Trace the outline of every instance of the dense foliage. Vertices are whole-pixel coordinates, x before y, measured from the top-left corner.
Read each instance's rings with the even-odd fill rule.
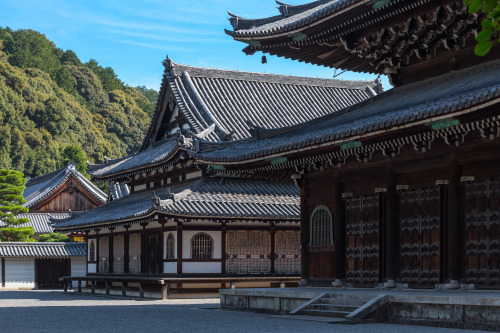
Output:
[[[38,242],[72,242],[73,240],[69,237],[61,233],[53,232],[52,233],[40,235]]]
[[[500,0],[464,0],[465,5],[469,7],[468,9],[470,14],[481,12],[488,15],[481,22],[482,30],[476,35],[477,44],[475,51],[476,54],[481,56],[486,55],[494,44],[499,38],[498,31],[500,27]]]
[[[31,177],[35,177],[50,172],[72,160],[80,164],[75,158],[63,153],[68,145],[82,148],[84,153],[91,162],[99,163],[104,161],[104,156],[115,158],[129,154],[138,148],[148,127],[155,103],[149,100],[154,95],[146,89],[147,96],[133,87],[128,87],[117,77],[112,68],[100,66],[96,60],[91,59],[86,63],[82,63],[73,51],[59,49],[43,35],[33,30],[21,30],[13,31],[8,28],[0,28],[0,168],[16,169]]]
[[[19,227],[19,225],[29,222],[29,220],[25,218],[16,218],[15,215],[28,212],[28,209],[21,205],[26,202],[23,197],[22,194],[25,188],[26,179],[22,173],[18,171],[8,170],[0,170],[0,220],[4,226],[0,228],[0,240],[5,241],[29,241],[29,237],[34,234],[34,229],[31,227]]]

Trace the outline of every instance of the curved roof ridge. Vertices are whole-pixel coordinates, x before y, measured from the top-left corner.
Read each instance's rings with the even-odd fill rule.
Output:
[[[325,78],[319,78],[303,76],[294,76],[281,74],[277,74],[235,70],[210,68],[187,65],[179,64],[171,62],[173,63],[173,74],[179,76],[186,72],[188,72],[191,77],[200,77],[213,78],[230,79],[242,81],[253,81],[275,83],[299,85],[323,86],[328,87],[352,89],[364,89],[369,86],[373,88],[378,86],[380,84],[378,80],[344,80]]]

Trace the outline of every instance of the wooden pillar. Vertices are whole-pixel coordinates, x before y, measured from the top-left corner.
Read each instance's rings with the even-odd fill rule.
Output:
[[[163,285],[162,283],[162,300],[166,300],[168,299],[169,291],[169,285],[168,283],[164,283]]]
[[[141,232],[141,273],[145,275],[147,268],[147,262],[149,258],[148,259],[147,253],[148,255],[147,247],[146,230],[145,230],[147,223],[141,224],[143,228]]]
[[[304,178],[301,183],[300,198],[301,222],[300,236],[301,258],[301,279],[306,281],[309,277],[309,258],[308,251],[310,236],[309,215],[307,207],[307,201],[308,191],[306,187],[306,182]]]
[[[99,267],[100,265],[100,256],[99,237],[99,232],[100,231],[96,230],[96,248],[95,246],[96,252],[96,273],[99,273],[100,271]]]
[[[110,281],[109,283],[106,279],[105,284],[106,295],[110,295]]]
[[[221,272],[222,276],[225,276],[226,274],[226,243],[227,233],[226,222],[222,222],[221,241]]]
[[[162,214],[159,218],[159,220],[161,224],[161,235],[160,239],[161,247],[161,254],[160,267],[161,265],[159,272],[164,275],[164,261],[166,257],[166,253],[165,226],[166,221]]]
[[[81,293],[82,291],[82,281],[80,280],[78,280],[78,288],[77,286],[78,293]]]
[[[114,266],[114,252],[113,254],[114,246],[114,233],[113,235],[114,228],[109,228],[110,232],[109,239],[109,252],[108,258],[109,264],[108,269],[108,273],[113,273],[114,271],[113,264]]]
[[[397,207],[398,207],[396,191],[397,177],[394,172],[394,164],[390,160],[387,169],[387,181],[385,211],[385,217],[383,234],[385,234],[384,245],[382,255],[382,259],[385,264],[385,287],[390,288],[396,287],[396,282],[395,284],[398,264],[396,260],[398,251],[396,239],[397,221]]]
[[[4,289],[5,288],[6,282],[6,275],[5,271],[6,267],[5,262],[5,258],[2,257],[1,262],[2,275],[1,276],[1,285]]]
[[[333,196],[334,206],[334,217],[333,221],[335,252],[334,256],[335,260],[334,266],[335,270],[335,281],[334,286],[342,286],[345,279],[345,266],[346,262],[345,251],[345,238],[346,240],[344,214],[342,196],[342,188],[340,171],[335,172]]]
[[[123,281],[122,282],[122,296],[126,296],[126,294],[127,282]]]
[[[460,277],[460,260],[464,259],[458,254],[462,253],[460,247],[460,222],[459,215],[460,203],[459,196],[460,168],[458,162],[458,154],[454,150],[450,156],[450,176],[449,183],[447,225],[447,250],[446,254],[447,272],[447,282],[450,282],[450,288],[459,288],[458,281]]]
[[[130,267],[129,269],[130,259],[130,241],[129,226],[126,226],[125,228],[126,230],[124,236],[124,273],[129,273]]]
[[[274,221],[271,225],[271,251],[270,255],[271,265],[271,272],[270,270],[271,275],[274,275],[276,271],[275,267],[276,257],[276,230]]]
[[[182,256],[183,258],[182,247],[183,243],[182,238],[182,223],[178,221],[177,226],[177,275],[182,275]]]
[[[85,239],[87,246],[86,263],[86,275],[88,275],[88,271],[89,261],[94,258],[90,258],[89,247],[90,249],[89,242],[89,231],[86,231],[86,235]],[[95,250],[95,247],[94,248]]]

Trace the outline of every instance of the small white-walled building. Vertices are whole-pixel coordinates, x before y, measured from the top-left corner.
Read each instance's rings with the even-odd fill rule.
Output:
[[[19,289],[57,288],[61,286],[59,278],[65,276],[78,276],[85,275],[86,271],[86,254],[87,252],[85,243],[42,243],[30,242],[26,243],[20,242],[0,242],[0,288]]]

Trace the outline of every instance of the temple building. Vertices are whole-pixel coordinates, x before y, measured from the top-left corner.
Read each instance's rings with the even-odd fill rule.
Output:
[[[141,147],[136,153],[98,165],[89,165],[88,171],[95,180],[110,181],[110,202],[82,214],[73,214],[69,219],[56,221],[55,230],[84,233],[88,238],[87,276],[125,276],[223,277],[228,276],[300,276],[300,213],[299,190],[290,179],[291,172],[269,173],[256,179],[249,175],[235,177],[222,174],[223,169],[207,164],[197,164],[192,156],[195,152],[214,142],[223,145],[258,137],[262,127],[283,128],[326,115],[378,95],[383,91],[379,80],[371,81],[344,81],[295,77],[211,69],[180,65],[166,58],[163,80],[155,114]]]
[[[302,277],[306,283],[331,283],[335,286],[387,287],[404,286],[419,288],[458,288],[464,284],[478,288],[500,288],[500,154],[500,64],[498,43],[483,57],[474,56],[475,39],[482,17],[468,13],[462,1],[447,0],[345,1],[320,0],[301,6],[292,6],[280,3],[280,15],[258,20],[248,20],[232,14],[233,31],[227,31],[234,39],[248,44],[244,50],[247,54],[262,52],[319,65],[354,71],[389,75],[394,88],[357,104],[306,122],[279,129],[258,129],[258,136],[230,143],[200,141],[194,154],[197,163],[208,164],[227,175],[261,175],[293,172],[292,178],[301,188],[301,243]]]
[[[69,217],[70,212],[81,212],[101,205],[107,201],[107,196],[76,169],[75,164],[68,164],[68,165],[50,173],[36,178],[29,178],[26,183],[26,188],[22,194],[26,202],[23,206],[29,208],[29,212],[15,216],[21,218],[28,218],[30,222],[20,226],[32,226],[35,231],[34,237],[37,238],[42,234],[46,234],[54,232],[50,222],[50,217],[59,218],[65,218]],[[0,227],[4,225],[0,221]]]

